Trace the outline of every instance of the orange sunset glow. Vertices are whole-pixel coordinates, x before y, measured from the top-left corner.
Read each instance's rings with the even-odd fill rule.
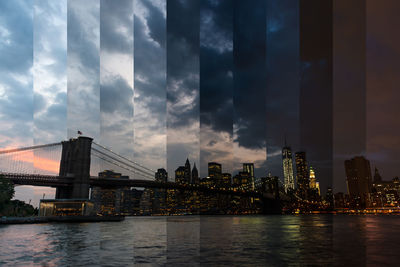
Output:
[[[27,151],[26,153],[14,155],[12,156],[12,160],[29,163],[33,164],[33,167],[36,169],[47,171],[52,173],[57,174],[59,170],[59,161],[46,158],[42,157],[36,156],[33,151]]]

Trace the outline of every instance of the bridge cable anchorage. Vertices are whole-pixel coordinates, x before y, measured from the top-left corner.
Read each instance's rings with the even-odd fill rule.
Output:
[[[103,155],[116,161],[120,163],[130,167],[146,175],[152,176],[153,178],[154,174],[155,173],[144,172],[146,171],[137,168],[136,166],[128,164],[127,163],[120,160],[105,153],[98,150],[94,148],[92,148],[92,151],[96,152]]]
[[[23,151],[28,150],[32,150],[36,149],[49,147],[54,146],[61,145],[61,142],[57,142],[59,143],[55,143],[49,144],[41,145],[26,147],[12,149],[0,150],[0,154],[6,154],[10,153]]]
[[[108,149],[108,148],[94,142],[91,142],[94,144],[106,150],[111,153],[116,155],[126,160],[143,168],[147,170],[153,172],[151,173],[155,173],[155,170],[153,170],[149,168],[142,165],[141,164],[134,161],[133,160],[118,154],[114,152],[110,149]]]
[[[132,172],[134,173],[132,174],[137,174],[137,172],[136,171],[124,166],[118,164],[109,160],[106,158],[100,156],[93,153],[92,154],[92,155],[98,158],[114,165],[129,171]],[[140,174],[147,178],[154,179],[153,175],[151,175],[147,173],[142,173],[144,174]],[[141,171],[140,169],[139,171]]]

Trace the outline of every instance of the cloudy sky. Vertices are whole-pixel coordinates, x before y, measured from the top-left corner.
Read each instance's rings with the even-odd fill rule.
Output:
[[[323,189],[333,184],[338,190],[346,191],[343,160],[361,153],[371,159],[372,166],[377,166],[386,180],[398,175],[400,145],[397,118],[400,113],[398,106],[399,92],[396,88],[400,41],[395,32],[400,21],[394,10],[400,8],[397,1],[370,1],[354,0],[351,5],[344,0],[336,0],[332,10],[324,1],[269,0],[244,1],[224,0],[87,0],[84,5],[82,0],[16,0],[0,1],[0,148],[17,147],[61,141],[76,136],[77,130],[117,152],[153,169],[166,167],[172,180],[175,169],[188,159],[198,167],[202,177],[207,175],[207,162],[216,161],[223,164],[223,172],[238,172],[242,162],[255,162],[257,177],[273,174],[282,178],[281,149],[286,138],[293,151],[305,150]],[[26,155],[26,163],[39,172],[57,172],[57,163],[47,162],[47,168],[42,164],[47,154]],[[17,198],[36,201],[45,193],[50,197],[54,189],[18,187]]]

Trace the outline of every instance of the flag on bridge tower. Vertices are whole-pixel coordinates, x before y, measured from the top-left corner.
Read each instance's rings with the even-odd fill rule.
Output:
[[[77,133],[78,135],[82,135],[82,132],[78,130]]]

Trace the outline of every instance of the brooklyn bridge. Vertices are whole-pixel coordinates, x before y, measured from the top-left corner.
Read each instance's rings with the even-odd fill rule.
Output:
[[[0,174],[4,177],[11,180],[15,185],[43,186],[56,188],[55,199],[89,199],[90,188],[96,187],[105,188],[124,188],[128,187],[162,189],[173,189],[183,192],[202,192],[208,195],[221,195],[257,199],[261,204],[263,213],[280,213],[283,202],[288,201],[283,192],[272,192],[270,187],[264,182],[258,181],[254,189],[250,186],[228,187],[209,186],[200,184],[182,183],[166,181],[157,181],[154,176],[155,171],[113,151],[112,150],[94,142],[92,138],[80,136],[69,140],[56,143],[11,149],[0,150]],[[107,178],[91,175],[94,169],[104,170],[105,166],[122,170],[126,178]],[[57,157],[59,162],[58,176],[54,171]],[[29,155],[35,155],[29,159]],[[50,170],[48,166],[54,166]]]

